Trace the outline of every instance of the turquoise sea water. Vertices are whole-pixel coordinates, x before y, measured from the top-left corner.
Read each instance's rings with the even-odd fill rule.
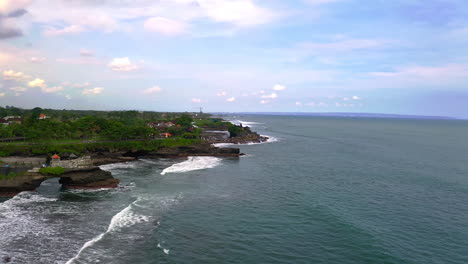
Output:
[[[102,166],[122,181],[122,188],[115,190],[87,191],[61,191],[57,180],[46,181],[36,193],[24,193],[0,204],[0,264],[3,257],[11,257],[11,263],[294,263],[468,263],[468,122],[452,120],[417,120],[258,116],[240,116],[231,119],[251,122],[253,129],[279,140],[271,143],[239,146],[246,156],[241,158],[220,159],[208,157],[176,160],[141,160],[136,162]]]

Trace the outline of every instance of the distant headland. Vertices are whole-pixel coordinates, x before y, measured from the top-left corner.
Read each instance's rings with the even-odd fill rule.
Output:
[[[214,114],[230,114],[253,115],[269,115],[288,116],[286,115],[295,116],[300,116],[323,117],[329,117],[366,118],[383,118],[406,119],[421,119],[444,120],[454,120],[458,118],[453,117],[441,116],[419,115],[390,114],[380,113],[361,113],[339,112],[237,112],[233,113],[219,112]]]

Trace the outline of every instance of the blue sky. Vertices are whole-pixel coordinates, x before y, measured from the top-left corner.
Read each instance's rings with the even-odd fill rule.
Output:
[[[468,2],[460,0],[291,0],[159,0],[0,0],[0,104],[24,107],[40,107],[84,109],[129,109],[163,111],[196,111],[201,105],[207,111],[364,112],[468,117]]]

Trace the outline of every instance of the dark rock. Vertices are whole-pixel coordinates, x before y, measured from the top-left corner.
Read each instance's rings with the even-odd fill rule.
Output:
[[[214,147],[210,144],[206,143],[207,144],[200,144],[191,146],[187,146],[171,148],[163,148],[153,152],[148,153],[147,156],[151,157],[168,158],[172,158],[192,156],[206,156],[229,157],[238,157],[240,154],[240,150],[237,148],[220,148]]]
[[[23,191],[35,191],[45,179],[60,177],[59,181],[64,188],[75,189],[88,189],[111,188],[117,188],[120,181],[114,178],[110,172],[104,171],[97,167],[90,167],[92,168],[67,170],[65,173],[59,176],[42,175],[38,173],[29,172],[23,175],[8,179],[0,180],[0,197],[12,197]]]
[[[74,189],[84,189],[107,188],[117,188],[120,181],[114,178],[110,172],[101,170],[99,167],[90,168],[75,170],[68,171],[61,175],[59,182],[62,184],[63,188]]]

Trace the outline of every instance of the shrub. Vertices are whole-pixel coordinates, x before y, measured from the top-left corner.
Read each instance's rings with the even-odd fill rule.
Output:
[[[64,173],[65,171],[65,169],[61,167],[47,167],[45,168],[41,168],[39,171],[40,174],[45,175],[51,175],[58,176]]]

